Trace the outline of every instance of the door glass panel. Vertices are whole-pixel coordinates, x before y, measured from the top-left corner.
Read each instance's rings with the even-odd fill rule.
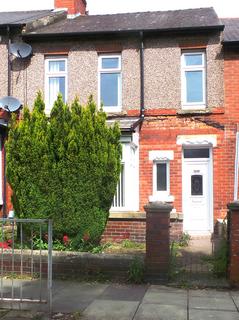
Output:
[[[209,151],[208,147],[207,149],[199,148],[201,149],[184,149],[184,158],[209,158]]]
[[[196,195],[203,195],[203,176],[201,175],[192,175],[191,178],[191,195],[195,196]]]

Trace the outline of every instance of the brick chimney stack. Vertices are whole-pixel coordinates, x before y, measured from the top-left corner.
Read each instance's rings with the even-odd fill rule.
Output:
[[[83,15],[87,14],[86,9],[87,4],[86,0],[54,0],[54,3],[55,9],[65,8],[68,9],[68,15],[71,16]]]

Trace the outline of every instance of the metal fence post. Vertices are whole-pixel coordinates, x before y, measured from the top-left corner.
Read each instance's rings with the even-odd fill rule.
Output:
[[[50,316],[52,313],[52,220],[49,220],[48,223],[48,293],[49,311]]]

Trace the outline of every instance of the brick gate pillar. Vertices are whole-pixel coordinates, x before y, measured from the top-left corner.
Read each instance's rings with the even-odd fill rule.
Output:
[[[229,256],[228,273],[230,282],[238,285],[239,283],[239,201],[235,201],[227,205],[228,209],[229,209],[228,214],[228,230],[229,250]]]
[[[146,205],[144,208],[146,212],[146,259],[145,263],[146,271],[146,279],[151,280],[158,281],[162,281],[167,279],[169,270],[170,260],[170,234],[169,230],[170,226],[170,213],[173,207],[172,205],[162,202],[154,202]]]

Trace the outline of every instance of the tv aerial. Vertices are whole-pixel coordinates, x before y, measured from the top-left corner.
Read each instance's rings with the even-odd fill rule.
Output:
[[[11,96],[7,96],[0,99],[0,108],[4,109],[4,110],[9,112],[11,113],[16,111],[22,107],[22,105],[20,101],[18,99]]]
[[[20,43],[11,43],[9,47],[10,53],[16,57],[19,58],[25,58],[29,57],[32,53],[32,48],[29,44],[22,42],[18,42]]]

